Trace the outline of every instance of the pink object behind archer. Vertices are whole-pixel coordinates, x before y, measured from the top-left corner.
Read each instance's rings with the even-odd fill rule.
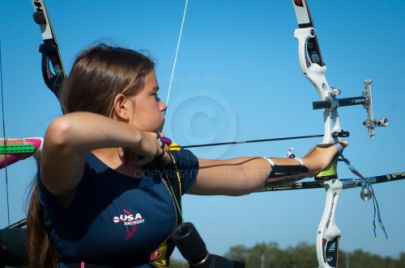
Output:
[[[6,154],[4,160],[0,161],[0,169],[10,165],[19,161],[27,158],[33,156],[37,158],[39,157],[42,148],[43,140],[42,138],[23,138],[25,139],[21,139],[26,143],[31,143],[35,148],[35,149],[34,153],[16,154]]]

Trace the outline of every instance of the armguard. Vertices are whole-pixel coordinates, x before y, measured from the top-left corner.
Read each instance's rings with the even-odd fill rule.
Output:
[[[290,184],[298,180],[302,178],[296,176],[308,172],[308,170],[301,158],[294,158],[300,163],[297,165],[277,165],[269,158],[265,158],[271,166],[271,171],[268,177],[265,182],[265,187],[268,188],[276,187],[277,186]]]

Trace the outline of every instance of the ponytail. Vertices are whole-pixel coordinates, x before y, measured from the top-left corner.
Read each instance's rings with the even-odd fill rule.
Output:
[[[40,203],[39,196],[39,189],[37,183],[35,179],[29,206],[27,224],[27,240],[28,262],[28,267],[33,268],[44,268],[42,267],[53,268],[57,266],[58,255],[56,249],[50,240],[46,227],[43,220],[43,209]]]

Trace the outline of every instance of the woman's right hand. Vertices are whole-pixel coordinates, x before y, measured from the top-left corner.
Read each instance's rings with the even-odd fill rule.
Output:
[[[169,146],[161,142],[160,137],[163,137],[163,134],[159,133],[151,132],[147,132],[143,131],[141,140],[138,146],[131,148],[121,148],[120,153],[120,157],[124,164],[137,167],[142,166],[149,164],[157,158],[161,160],[164,164],[168,164],[171,160],[169,153]]]

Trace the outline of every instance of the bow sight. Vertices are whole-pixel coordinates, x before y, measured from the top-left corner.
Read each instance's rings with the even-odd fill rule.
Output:
[[[325,128],[323,144],[329,144],[338,142],[340,137],[349,137],[349,132],[342,130],[338,113],[337,108],[344,106],[363,105],[367,112],[367,119],[363,124],[367,127],[370,138],[375,135],[374,131],[376,127],[387,126],[389,121],[385,118],[381,119],[374,119],[372,103],[371,80],[364,80],[365,86],[362,96],[356,97],[339,99],[336,97],[340,95],[340,90],[329,86],[326,77],[326,66],[323,60],[317,38],[316,32],[306,1],[302,0],[292,0],[298,23],[298,28],[295,30],[294,35],[298,42],[298,50],[300,66],[302,71],[307,78],[316,88],[321,100],[313,102],[313,109],[324,109],[324,118]]]
[[[316,101],[312,102],[314,110],[319,109],[328,109],[333,110],[344,106],[363,105],[363,106],[367,113],[367,119],[362,123],[368,130],[370,138],[373,138],[375,135],[375,127],[384,127],[389,124],[387,118],[375,119],[373,115],[372,94],[371,88],[372,80],[364,80],[364,89],[362,95],[358,97],[344,98],[339,99],[335,97],[340,95],[340,90],[332,87],[332,94],[322,101]],[[349,136],[349,132],[345,131],[341,131],[340,133],[331,133],[335,137],[345,137]]]

